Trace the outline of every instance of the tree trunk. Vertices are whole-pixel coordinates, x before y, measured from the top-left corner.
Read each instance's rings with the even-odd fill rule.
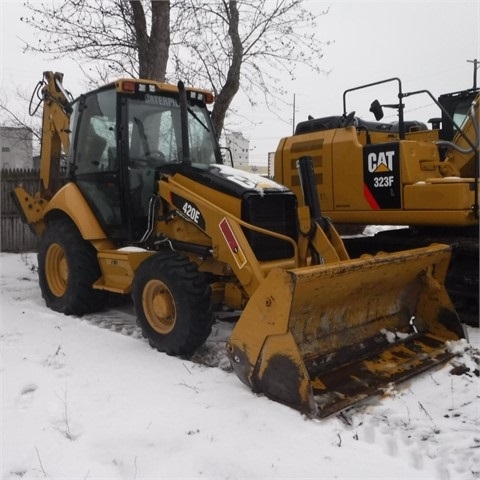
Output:
[[[152,79],[159,81],[165,81],[166,71],[168,60],[170,41],[170,0],[151,0],[152,18],[151,35],[148,34],[145,13],[141,2],[137,0],[131,0],[130,3],[132,9],[134,26],[138,51],[139,69],[139,74],[141,78]]]
[[[228,0],[228,7],[225,1],[224,3],[229,24],[228,33],[232,43],[232,59],[229,67],[225,84],[216,98],[212,114],[212,120],[217,135],[220,136],[222,132],[226,115],[232,101],[240,87],[240,81],[241,67],[243,59],[243,47],[239,32],[239,14],[237,6],[237,0]]]

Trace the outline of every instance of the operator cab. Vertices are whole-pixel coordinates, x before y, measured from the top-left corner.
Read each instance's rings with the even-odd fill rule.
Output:
[[[146,231],[149,202],[156,189],[156,180],[164,169],[172,173],[184,167],[186,159],[189,166],[200,169],[212,164],[223,162],[206,105],[206,94],[201,91],[187,91],[187,123],[188,137],[183,134],[179,102],[179,93],[177,87],[162,84],[163,89],[159,89],[159,84],[131,80],[117,82],[80,97],[72,104],[70,145],[68,179],[76,183],[108,235],[120,242],[124,240],[134,241],[140,239]],[[184,145],[188,138],[188,146]]]
[[[446,114],[453,118],[454,122],[461,127],[467,117],[472,104],[478,94],[478,89],[473,88],[467,90],[440,95],[437,102],[444,108],[446,112],[442,111],[440,138],[447,141],[452,141],[457,131],[456,128]]]

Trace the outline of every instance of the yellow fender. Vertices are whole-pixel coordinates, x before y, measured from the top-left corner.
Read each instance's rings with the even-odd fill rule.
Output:
[[[43,212],[43,217],[48,219],[49,214],[54,211],[62,211],[74,222],[85,240],[98,240],[107,239],[106,235],[84,197],[76,185],[72,183],[68,183],[62,187],[48,203]]]

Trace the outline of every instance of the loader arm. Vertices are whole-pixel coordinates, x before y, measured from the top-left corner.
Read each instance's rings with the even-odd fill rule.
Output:
[[[175,212],[192,224],[206,233],[211,242],[212,252],[213,257],[229,265],[249,296],[256,291],[268,272],[273,268],[296,268],[299,264],[299,255],[296,242],[289,237],[251,225],[192,190],[187,188],[173,176],[159,180],[159,188],[160,196],[170,205],[174,204],[172,197],[177,198]],[[259,262],[246,238],[243,229],[250,229],[285,241],[292,245],[294,254],[291,258],[268,262]],[[194,205],[201,214],[203,227],[186,215],[181,205]],[[176,240],[173,235],[172,240]]]
[[[199,186],[194,190],[181,174],[166,176],[159,182],[158,191],[167,204],[174,207],[174,214],[179,216],[205,233],[212,248],[212,254],[215,259],[229,265],[247,293],[248,297],[252,296],[273,268],[289,269],[349,259],[340,236],[328,219],[321,216],[319,208],[315,203],[313,168],[310,156],[299,160],[299,168],[303,161],[309,173],[301,173],[306,205],[299,206],[295,212],[298,218],[299,232],[297,239],[249,223],[241,219],[237,213],[221,207],[218,202],[208,200],[205,191],[199,190]],[[289,243],[293,254],[287,258],[278,258],[267,261],[259,261],[246,236],[248,230]],[[182,237],[177,238],[174,230],[163,231],[172,241],[182,241]]]
[[[177,216],[205,233],[211,250],[208,254],[225,265],[245,290],[248,301],[227,343],[227,354],[239,379],[255,391],[314,416],[325,417],[379,392],[390,384],[404,380],[451,358],[445,346],[446,341],[457,340],[464,335],[457,316],[444,287],[450,254],[449,246],[439,245],[388,255],[366,256],[356,260],[349,259],[337,232],[315,204],[313,164],[309,156],[298,161],[305,202],[297,210],[300,226],[298,240],[256,227],[240,219],[231,204],[223,208],[216,202],[207,199],[207,190],[186,180],[189,169],[159,179],[158,192],[168,208],[157,225],[160,230]],[[291,243],[294,248],[292,257],[271,261],[259,261],[244,232],[250,228]],[[170,228],[170,239],[173,245],[184,236]]]
[[[313,163],[311,157],[302,157],[297,161],[305,202],[312,218],[311,229],[306,236],[313,261],[312,265],[291,269],[272,269],[249,301],[227,344],[227,354],[238,377],[255,391],[263,392],[271,398],[315,416],[326,417],[385,389],[389,384],[399,382],[447,360],[453,356],[445,349],[445,341],[461,339],[464,334],[444,287],[450,252],[448,246],[440,245],[389,255],[366,256],[357,260],[350,260],[334,227],[321,214],[315,191]]]

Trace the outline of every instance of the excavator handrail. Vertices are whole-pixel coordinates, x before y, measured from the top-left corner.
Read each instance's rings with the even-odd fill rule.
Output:
[[[406,135],[404,121],[404,106],[401,100],[403,97],[401,80],[397,77],[393,77],[391,78],[366,84],[348,89],[344,91],[343,96],[343,114],[346,115],[347,114],[346,105],[346,94],[350,92],[366,88],[373,86],[391,82],[395,81],[398,82],[398,92],[399,104],[394,106],[398,108],[399,120],[399,136],[401,140],[404,140]]]

